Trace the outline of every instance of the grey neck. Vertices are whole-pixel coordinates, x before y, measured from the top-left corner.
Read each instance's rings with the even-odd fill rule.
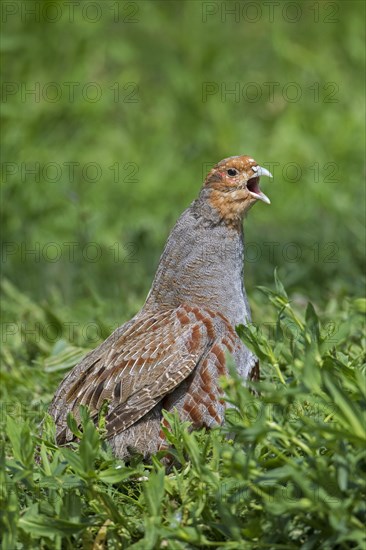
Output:
[[[207,202],[203,203],[198,198],[182,215],[178,220],[169,237],[160,260],[159,266],[144,308],[165,307],[176,307],[183,303],[198,305],[219,311],[228,318],[233,325],[250,322],[250,311],[244,287],[243,274],[244,248],[243,230],[234,229],[222,223],[216,211]]]

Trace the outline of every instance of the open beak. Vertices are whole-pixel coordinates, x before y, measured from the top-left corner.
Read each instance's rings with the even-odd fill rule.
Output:
[[[267,176],[273,178],[272,174],[266,169],[259,166],[255,166],[251,168],[255,174],[254,176],[250,178],[247,182],[247,188],[249,192],[253,197],[262,201],[270,205],[270,200],[261,190],[259,184],[260,176]]]

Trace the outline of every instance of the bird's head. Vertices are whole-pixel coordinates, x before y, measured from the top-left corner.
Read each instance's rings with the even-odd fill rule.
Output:
[[[260,176],[265,176],[272,177],[272,174],[266,169],[262,167],[252,158],[248,156],[232,156],[221,161],[212,168],[205,179],[202,192],[212,207],[218,211],[221,219],[229,224],[236,224],[241,221],[246,212],[258,199],[270,205],[270,200],[261,190],[259,184]]]

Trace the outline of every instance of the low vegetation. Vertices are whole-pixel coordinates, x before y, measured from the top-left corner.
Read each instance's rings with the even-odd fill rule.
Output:
[[[272,321],[265,326],[238,327],[239,334],[262,361],[262,380],[249,388],[244,387],[232,367],[230,377],[221,380],[229,406],[225,427],[209,432],[192,432],[173,415],[167,415],[170,427],[165,433],[171,445],[167,468],[159,455],[146,465],[138,456],[128,465],[113,457],[104,438],[104,418],[95,427],[83,409],[83,425],[80,432],[70,417],[68,425],[81,440],[68,448],[56,447],[54,422],[45,412],[46,405],[60,377],[81,356],[80,348],[60,342],[51,350],[46,342],[39,343],[38,365],[17,364],[16,374],[9,372],[4,381],[8,394],[2,413],[7,440],[2,455],[2,529],[4,550],[18,548],[134,548],[143,550],[159,548],[247,548],[326,549],[361,548],[365,542],[366,450],[365,416],[366,394],[362,314],[365,304],[363,300],[346,301],[336,322],[320,321],[312,304],[300,313],[293,308],[280,281],[276,278],[276,290],[261,289],[271,304]],[[47,317],[50,313],[35,306],[34,315]],[[18,361],[16,349],[10,351],[8,360]],[[29,401],[30,389],[34,401]],[[39,420],[43,420],[41,434]]]

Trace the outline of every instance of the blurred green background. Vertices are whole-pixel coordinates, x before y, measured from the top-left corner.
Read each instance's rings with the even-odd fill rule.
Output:
[[[291,3],[170,1],[104,2],[32,2],[3,2],[3,69],[2,150],[3,278],[14,286],[5,285],[7,320],[19,321],[19,309],[10,305],[16,301],[16,292],[54,313],[65,308],[69,320],[103,319],[109,330],[135,313],[145,301],[165,240],[177,217],[197,195],[205,173],[216,162],[230,155],[247,154],[274,171],[274,181],[263,180],[262,187],[272,200],[271,206],[257,204],[245,221],[246,241],[250,244],[246,269],[246,286],[258,320],[256,285],[272,285],[275,265],[290,295],[316,301],[320,306],[362,294],[364,246],[364,2],[299,2]]]
[[[4,0],[0,3],[2,23],[2,315],[0,430],[5,451],[0,453],[1,518],[4,549],[97,547],[174,548],[224,546],[228,548],[356,548],[364,533],[362,418],[364,407],[362,317],[365,310],[364,291],[365,128],[364,41],[365,2],[350,1],[241,2],[78,0]],[[173,429],[180,455],[189,451],[191,465],[163,478],[162,471],[124,469],[105,454],[90,429],[75,453],[54,446],[53,426],[46,421],[42,440],[38,429],[61,378],[92,348],[141,308],[148,292],[166,239],[178,216],[197,195],[207,170],[224,157],[246,153],[273,172],[274,180],[262,179],[262,188],[273,204],[258,203],[245,219],[246,251],[246,287],[258,332],[247,330],[261,353],[261,398],[253,400],[240,383],[225,382],[241,410],[234,443],[215,431],[188,439]],[[275,267],[290,297],[291,307],[279,282],[276,294],[261,293],[257,286],[273,287]]]

